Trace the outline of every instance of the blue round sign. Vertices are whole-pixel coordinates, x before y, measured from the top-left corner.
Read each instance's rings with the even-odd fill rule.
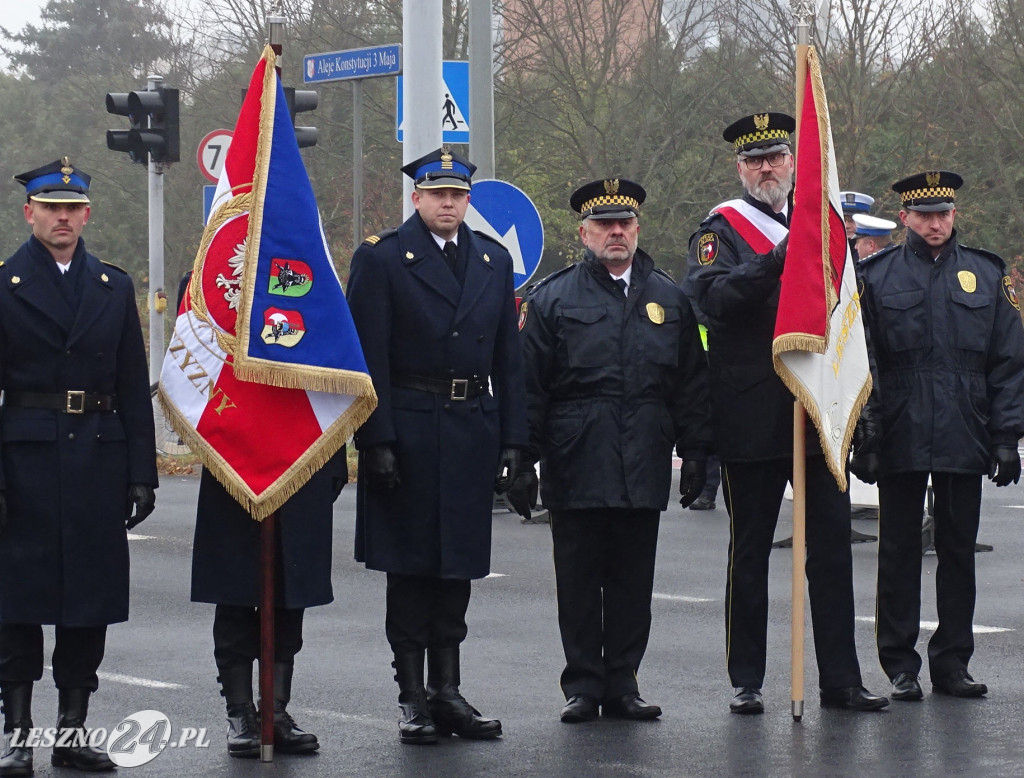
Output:
[[[536,271],[542,257],[544,241],[543,228],[539,212],[527,195],[519,188],[505,181],[494,179],[473,181],[465,223],[471,228],[485,233],[500,241],[509,251],[513,258],[514,280],[516,290],[525,285]]]

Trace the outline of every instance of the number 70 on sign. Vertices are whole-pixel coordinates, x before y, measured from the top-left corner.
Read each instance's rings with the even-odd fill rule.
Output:
[[[200,143],[197,150],[197,160],[200,171],[212,182],[217,183],[223,170],[225,158],[232,139],[232,131],[225,129],[218,129],[207,134]]]

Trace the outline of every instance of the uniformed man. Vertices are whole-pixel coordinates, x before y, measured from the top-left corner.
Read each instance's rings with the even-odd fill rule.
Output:
[[[881,665],[893,683],[893,699],[920,700],[923,694],[918,678],[922,661],[915,648],[919,633],[921,576],[921,519],[929,476],[933,483],[938,627],[927,645],[932,691],[963,698],[986,695],[987,686],[974,680],[967,669],[974,647],[972,624],[976,594],[974,551],[979,524],[983,474],[988,474],[998,487],[1018,482],[1021,470],[1017,444],[1024,431],[1024,336],[1017,299],[1003,260],[993,253],[960,245],[954,225],[956,192],[964,182],[959,174],[934,170],[904,178],[891,186],[901,197],[900,220],[907,229],[905,242],[863,259],[858,265],[864,314],[873,348],[876,386],[868,405],[873,428],[851,466],[863,480],[879,480],[879,539],[876,638]]]
[[[560,715],[565,723],[591,721],[602,711],[606,717],[647,720],[661,716],[661,708],[640,698],[637,676],[651,627],[651,603],[660,512],[666,508],[671,484],[673,447],[684,460],[679,483],[684,508],[698,498],[704,484],[710,440],[707,405],[706,362],[693,311],[681,290],[638,246],[638,212],[646,193],[640,185],[622,178],[592,181],[576,190],[569,202],[582,217],[578,233],[585,249],[583,260],[548,277],[529,292],[520,314],[526,376],[531,461],[540,460],[542,501],[550,511],[557,590],[559,625],[566,662],[560,685],[567,701]],[[536,477],[531,467],[513,486],[512,504],[521,502],[520,490]]]
[[[854,243],[857,257],[862,259],[880,251],[892,244],[892,231],[897,228],[897,224],[889,220],[865,214],[858,213],[852,216],[855,226]]]
[[[33,235],[0,267],[0,388],[4,393],[0,422],[0,688],[5,715],[5,746],[0,759],[0,775],[26,775],[32,773],[32,749],[24,745],[31,718],[32,687],[43,673],[43,624],[56,625],[51,668],[58,691],[58,737],[73,744],[53,747],[52,764],[90,771],[114,768],[105,752],[69,735],[83,735],[89,697],[98,687],[97,670],[103,657],[107,625],[128,620],[129,560],[127,532],[153,512],[157,482],[154,423],[145,350],[132,280],[126,272],[87,253],[81,235],[90,215],[89,177],[65,158],[14,177],[27,193],[24,215]]]
[[[854,216],[858,214],[867,214],[874,202],[874,198],[869,195],[852,191],[844,191],[839,194],[847,237],[853,259],[858,259],[856,244],[856,223]]]
[[[770,112],[742,117],[724,130],[723,137],[736,150],[736,169],[744,189],[743,197],[717,205],[690,239],[689,270],[684,287],[708,320],[712,420],[716,452],[723,462],[723,493],[731,520],[726,603],[727,666],[735,695],[729,706],[734,713],[761,713],[765,709],[761,691],[766,669],[769,555],[786,483],[792,478],[793,396],[773,369],[772,347],[788,230],[794,165],[790,135],[796,126],[792,116]],[[886,706],[889,701],[864,690],[855,645],[849,495],[840,491],[827,467],[812,425],[807,426],[807,573],[822,706],[870,711]]]
[[[260,526],[207,470],[203,470],[199,491],[192,565],[192,601],[216,604],[213,626],[214,656],[227,709],[228,725],[227,743],[230,756],[252,758],[259,756],[261,741],[259,723],[253,699],[253,667],[260,654]],[[333,504],[349,478],[344,447],[277,511],[274,640],[274,746],[278,752],[294,754],[310,753],[320,748],[317,736],[298,727],[285,708],[290,701],[295,658],[301,647],[304,609],[333,602],[331,579],[333,519]]]
[[[467,634],[466,616],[472,581],[489,573],[493,495],[516,477],[526,439],[522,365],[516,323],[512,258],[499,242],[464,225],[475,165],[442,147],[401,168],[416,183],[412,199],[417,211],[399,227],[367,239],[353,255],[347,296],[379,402],[375,411],[354,437],[360,456],[355,558],[371,569],[387,571],[386,635],[393,651],[402,714],[398,729],[403,743],[426,743],[453,732],[464,738],[494,738],[502,733],[501,721],[482,717],[460,694],[460,646]],[[425,652],[428,666],[427,689],[423,685]]]

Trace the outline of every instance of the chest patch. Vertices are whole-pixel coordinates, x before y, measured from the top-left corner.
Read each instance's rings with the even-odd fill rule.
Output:
[[[1002,280],[1002,289],[1004,295],[1008,301],[1016,310],[1020,311],[1020,305],[1011,280],[1009,276],[1004,276]]]
[[[698,261],[703,267],[712,264],[716,259],[719,249],[719,238],[716,233],[711,232],[703,234],[700,238],[698,243],[697,256]]]

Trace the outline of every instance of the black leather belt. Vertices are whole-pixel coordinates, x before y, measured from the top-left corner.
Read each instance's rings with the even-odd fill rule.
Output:
[[[4,404],[11,407],[39,408],[56,410],[70,414],[80,414],[92,411],[112,411],[117,409],[116,395],[89,393],[71,390],[64,393],[46,393],[13,391],[7,390],[4,394]]]
[[[488,393],[488,380],[486,376],[482,377],[477,376],[467,379],[443,379],[405,374],[391,376],[391,383],[397,386],[444,395],[455,401],[464,401]]]

